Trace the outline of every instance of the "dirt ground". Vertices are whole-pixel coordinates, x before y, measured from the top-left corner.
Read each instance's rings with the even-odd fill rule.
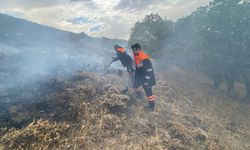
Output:
[[[181,150],[224,150],[236,149],[243,150],[250,149],[250,119],[249,115],[250,111],[250,103],[236,98],[227,97],[223,89],[219,91],[214,91],[211,87],[209,80],[205,77],[196,73],[185,71],[179,68],[172,68],[165,72],[157,73],[157,86],[153,88],[157,96],[156,109],[153,113],[143,110],[147,103],[145,96],[140,99],[136,99],[132,91],[125,95],[120,93],[126,82],[127,76],[126,72],[120,71],[105,71],[101,73],[93,73],[79,72],[70,78],[64,79],[51,79],[42,88],[45,92],[39,95],[39,100],[27,101],[15,101],[15,103],[5,101],[1,101],[0,116],[0,150],[19,149],[96,149],[158,149]]]

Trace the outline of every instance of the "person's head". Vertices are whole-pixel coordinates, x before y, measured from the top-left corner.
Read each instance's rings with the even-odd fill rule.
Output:
[[[136,43],[137,44],[133,44],[131,47],[132,50],[134,54],[138,54],[139,52],[140,50],[141,52],[141,48],[140,44]]]
[[[121,48],[121,46],[120,46],[116,44],[115,46],[114,44],[114,49],[116,52],[118,48]]]

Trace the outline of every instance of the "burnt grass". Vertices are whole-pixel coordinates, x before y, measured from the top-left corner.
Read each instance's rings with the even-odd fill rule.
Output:
[[[155,112],[147,112],[144,108],[147,103],[145,96],[137,100],[131,90],[125,95],[120,93],[126,83],[127,73],[120,70],[97,72],[79,72],[67,78],[50,78],[45,81],[33,83],[24,89],[10,90],[6,93],[0,96],[0,149],[92,149],[168,149],[173,150],[178,149],[182,150],[197,149],[211,150],[224,149],[249,149],[248,141],[250,138],[249,127],[250,123],[243,120],[249,120],[249,109],[239,101],[227,97],[220,93],[211,94],[207,91],[211,89],[205,80],[201,83],[195,83],[197,78],[185,80],[182,78],[188,78],[192,74],[186,72],[174,74],[166,73],[157,75],[158,80],[158,84],[154,89],[157,96],[157,103]],[[189,86],[191,81],[196,85],[191,92]],[[181,77],[184,81],[174,80],[177,77]],[[240,109],[242,110],[231,112],[233,109]],[[184,83],[187,87],[183,86]]]

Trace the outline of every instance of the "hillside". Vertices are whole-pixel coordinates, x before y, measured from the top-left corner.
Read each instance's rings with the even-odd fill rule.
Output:
[[[244,89],[241,83],[237,83],[238,94],[234,98],[226,96],[225,86],[219,90],[213,90],[210,79],[198,72],[185,70],[176,66],[164,66],[164,64],[156,65],[155,70],[157,78],[157,85],[153,88],[157,96],[156,111],[148,112],[143,109],[147,103],[145,96],[140,99],[136,99],[132,90],[126,95],[120,93],[126,83],[127,73],[118,65],[114,65],[110,68],[104,68],[104,64],[112,57],[112,48],[114,44],[126,45],[126,41],[103,38],[94,38],[82,33],[71,33],[9,16],[0,13],[0,146],[0,150],[19,149],[110,149],[159,149],[182,150],[227,150],[234,149],[245,150],[250,149],[250,131],[249,102],[239,98],[245,96]]]
[[[24,87],[28,87],[32,84],[45,80],[49,76],[67,76],[80,69],[89,70],[94,70],[105,65],[102,63],[111,60],[113,49],[113,45],[116,44],[126,45],[126,41],[117,39],[99,38],[94,38],[82,33],[74,33],[60,30],[28,21],[12,17],[4,14],[0,14],[0,95],[6,97],[12,93],[17,94],[16,90],[23,91],[23,93],[29,93],[29,91],[25,91]]]
[[[79,42],[83,44],[87,44],[87,42],[96,44],[99,43],[103,43],[105,47],[105,48],[109,48],[111,45],[111,48],[114,43],[119,43],[126,44],[126,41],[117,39],[99,38],[94,38],[89,36],[82,32],[83,33],[74,33],[67,31],[65,31],[50,27],[29,21],[17,18],[3,14],[0,13],[0,44],[4,44],[14,46],[35,46],[48,47],[48,43],[50,47],[57,47],[69,45],[73,45]]]
[[[0,142],[2,149],[112,149],[181,149],[185,150],[194,149],[214,150],[223,149],[249,149],[249,142],[250,138],[249,127],[249,104],[238,100],[229,98],[219,93],[214,92],[205,80],[199,80],[204,77],[175,68],[170,73],[162,74],[158,74],[158,84],[154,89],[157,94],[157,107],[154,113],[145,112],[143,108],[146,104],[146,98],[135,100],[131,91],[128,95],[119,94],[126,80],[126,72],[113,70],[100,72],[80,72],[68,79],[54,79],[47,82],[45,87],[41,86],[39,91],[44,91],[42,100],[31,103],[19,103],[11,104],[6,102],[0,105],[5,107],[9,114],[9,118],[3,118],[7,124],[0,126],[16,126],[11,129],[1,127],[1,137]],[[192,90],[190,91],[190,83],[192,83]],[[182,77],[181,81],[175,77]],[[183,84],[189,86],[188,88],[183,86]]]

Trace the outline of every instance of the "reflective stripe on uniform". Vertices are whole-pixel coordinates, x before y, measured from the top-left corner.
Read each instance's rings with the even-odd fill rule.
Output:
[[[148,101],[154,101],[155,100],[155,96],[153,95],[148,97]]]
[[[146,77],[144,78],[149,80],[151,77],[149,76],[144,76]]]
[[[154,70],[151,68],[149,69],[145,70],[148,72],[150,72]]]
[[[138,64],[136,64],[137,69],[138,68],[143,67],[143,63],[142,62]]]

